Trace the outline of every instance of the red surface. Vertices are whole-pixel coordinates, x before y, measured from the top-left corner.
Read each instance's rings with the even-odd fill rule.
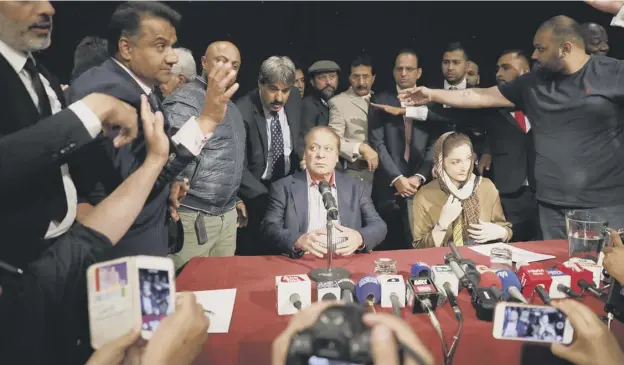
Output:
[[[298,261],[279,256],[245,257],[236,256],[224,258],[193,258],[177,280],[177,291],[192,291],[237,288],[233,317],[228,334],[211,334],[205,348],[194,364],[245,365],[260,365],[269,364],[272,341],[286,326],[292,316],[278,316],[276,306],[275,275],[306,274],[315,268],[325,266],[327,261],[306,256]],[[550,354],[548,347],[531,345],[530,349],[524,348],[521,342],[495,340],[492,336],[492,323],[477,320],[468,295],[463,291],[457,299],[465,317],[464,326],[453,365],[473,364],[484,365],[549,364],[558,363]],[[450,249],[442,248],[429,249],[373,252],[334,260],[335,266],[350,270],[354,282],[366,274],[373,274],[374,260],[383,257],[396,259],[398,272],[407,278],[412,263],[422,261],[431,265],[443,263],[443,256]],[[406,307],[403,316],[434,355],[438,364],[442,364],[440,342],[426,315],[412,315]],[[544,267],[550,267],[556,263],[567,260],[568,252],[567,241],[545,241],[515,245],[534,252],[555,255],[558,259],[541,262]],[[449,344],[457,328],[457,324],[450,306],[446,305],[436,311]],[[462,247],[461,254],[479,264],[489,265],[489,258]],[[596,299],[586,295],[585,303],[601,314],[603,305]],[[624,326],[614,320],[613,330],[624,345]],[[392,311],[378,307],[377,311]],[[313,301],[316,296],[313,283]]]

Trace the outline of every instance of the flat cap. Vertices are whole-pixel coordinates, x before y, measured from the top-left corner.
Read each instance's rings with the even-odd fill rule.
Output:
[[[340,68],[338,64],[333,61],[327,60],[322,60],[316,62],[309,67],[308,72],[309,74],[324,72],[340,72]]]

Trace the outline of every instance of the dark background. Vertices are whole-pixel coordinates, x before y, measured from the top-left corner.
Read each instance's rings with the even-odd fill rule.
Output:
[[[343,69],[339,90],[346,89],[350,62],[357,54],[366,53],[372,56],[378,74],[374,89],[380,90],[394,86],[392,71],[394,59],[401,48],[408,47],[416,49],[420,55],[423,76],[419,85],[441,80],[440,62],[445,44],[455,40],[461,41],[481,68],[481,85],[492,85],[494,81],[494,66],[500,51],[510,48],[520,48],[531,54],[533,35],[540,23],[555,15],[568,15],[580,22],[593,21],[603,25],[609,34],[611,50],[610,56],[621,59],[624,48],[619,45],[624,37],[624,28],[609,27],[612,16],[598,11],[580,1],[568,2],[517,2],[509,1],[487,2],[414,1],[408,2],[335,2],[331,1],[311,2],[167,2],[183,15],[183,23],[178,32],[178,45],[192,50],[199,68],[200,58],[208,44],[216,40],[230,40],[239,47],[242,57],[242,67],[239,74],[240,89],[237,96],[254,87],[260,63],[270,55],[286,55],[307,66],[319,59],[335,60]],[[55,10],[52,46],[42,54],[43,61],[63,82],[67,82],[73,65],[73,52],[82,37],[89,35],[104,35],[109,18],[118,2],[53,2]]]

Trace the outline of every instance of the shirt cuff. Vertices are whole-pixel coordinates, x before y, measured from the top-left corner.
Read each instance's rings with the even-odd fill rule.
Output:
[[[426,181],[426,179],[423,175],[419,174],[415,174],[414,176],[421,178],[422,182],[423,185]]]
[[[81,100],[79,100],[68,107],[73,111],[83,124],[86,129],[93,139],[102,131],[102,124],[100,120],[96,114]]]
[[[361,144],[361,142],[357,143],[354,146],[352,153],[353,158],[356,159],[360,157],[362,155],[359,152],[359,148]]]
[[[194,156],[198,156],[206,143],[213,134],[204,135],[195,117],[193,116],[186,122],[172,138],[172,141],[177,144],[181,144],[191,152]]]
[[[426,121],[428,114],[428,107],[424,106],[410,106],[406,107],[406,115],[405,113],[406,118],[414,119],[417,120],[422,121]]]
[[[400,175],[398,176],[394,179],[392,181],[390,185],[392,187],[399,178],[403,177],[403,175]]]
[[[613,18],[610,24],[611,26],[624,27],[624,6],[622,6],[618,12]]]

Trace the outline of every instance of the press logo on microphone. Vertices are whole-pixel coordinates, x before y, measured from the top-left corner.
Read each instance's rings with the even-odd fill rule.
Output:
[[[428,280],[424,279],[414,279],[416,280],[412,280],[412,282],[414,286],[419,285],[427,285],[429,284]]]
[[[358,283],[358,286],[361,286],[367,283],[378,283],[378,281],[375,277],[369,276],[370,277],[365,277],[361,279]]]
[[[507,272],[505,271],[499,271],[498,273],[497,271],[497,276],[501,278],[507,278],[509,276]]]
[[[396,283],[400,282],[400,279],[398,278],[390,278],[385,282],[392,283]]]
[[[452,269],[448,266],[437,266],[433,268],[436,272],[452,272]]]
[[[306,280],[300,276],[298,275],[290,275],[286,276],[282,276],[281,280],[279,281],[286,283],[301,282],[305,282]]]

